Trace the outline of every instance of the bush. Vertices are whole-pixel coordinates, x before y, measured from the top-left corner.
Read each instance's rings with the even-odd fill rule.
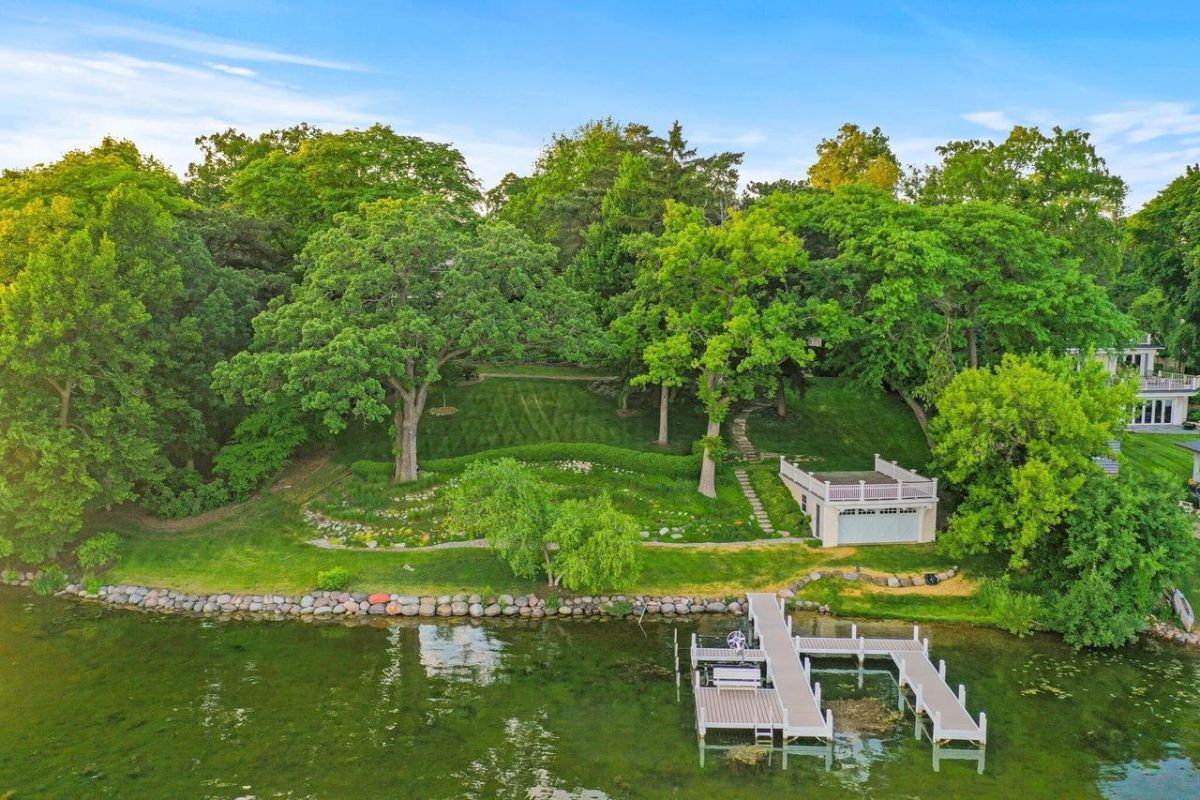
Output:
[[[101,580],[97,577],[93,575],[85,575],[82,582],[84,590],[89,594],[94,595],[98,594],[101,587],[103,585]]]
[[[21,574],[18,570],[12,569],[6,569],[0,572],[0,582],[11,584],[17,583],[21,579]]]
[[[6,537],[0,536],[0,558],[6,558],[12,555],[14,551],[14,545],[12,541]]]
[[[268,407],[255,410],[238,424],[231,442],[220,449],[214,460],[213,472],[224,480],[232,498],[243,499],[265,482],[283,470],[295,449],[308,439],[308,432],[297,410],[289,405]]]
[[[982,603],[991,613],[997,625],[1020,637],[1027,636],[1040,626],[1038,621],[1046,612],[1045,602],[1038,595],[1013,589],[1007,575],[1001,578],[985,580],[978,596]]]
[[[201,475],[194,469],[174,469],[159,482],[147,488],[142,494],[141,505],[155,515],[163,518],[176,519],[198,514],[217,508],[230,502],[231,498],[228,486],[219,478],[206,483]]]
[[[352,463],[350,468],[353,475],[362,480],[370,482],[390,482],[394,474],[394,462],[380,462],[365,460],[360,460]]]
[[[811,537],[811,524],[809,516],[803,512],[791,493],[774,470],[750,469],[749,474],[752,485],[763,504],[764,509],[777,530],[785,530],[797,537]]]
[[[91,537],[83,542],[76,550],[76,557],[81,567],[88,570],[100,569],[116,562],[121,558],[124,542],[120,536],[112,532],[103,532]]]
[[[48,565],[42,569],[41,573],[33,579],[32,586],[34,592],[39,595],[52,595],[62,590],[67,584],[67,577],[63,570],[57,565]]]
[[[351,576],[349,570],[343,567],[334,567],[330,569],[318,572],[317,577],[317,586],[320,590],[327,591],[334,591],[346,589],[349,584]]]

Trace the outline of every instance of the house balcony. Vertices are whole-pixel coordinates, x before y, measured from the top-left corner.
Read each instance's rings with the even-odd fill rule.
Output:
[[[1200,376],[1177,373],[1167,373],[1159,375],[1144,375],[1140,377],[1140,391],[1145,392],[1178,394],[1187,393],[1194,393],[1200,390]]]
[[[886,461],[876,454],[873,471],[851,472],[808,472],[786,457],[780,458],[780,476],[821,500],[833,503],[894,503],[898,501],[937,501],[937,481],[898,466],[894,461]]]

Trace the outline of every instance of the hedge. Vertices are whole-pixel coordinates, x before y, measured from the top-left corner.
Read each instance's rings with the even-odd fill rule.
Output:
[[[461,471],[473,462],[507,457],[526,462],[548,462],[568,460],[582,460],[643,474],[660,475],[675,478],[694,478],[698,476],[701,462],[701,454],[675,455],[632,450],[605,444],[552,442],[493,449],[456,457],[426,460],[421,466],[423,471],[454,474]],[[351,473],[364,480],[373,481],[391,480],[393,472],[392,462],[364,461],[354,462],[351,466]]]

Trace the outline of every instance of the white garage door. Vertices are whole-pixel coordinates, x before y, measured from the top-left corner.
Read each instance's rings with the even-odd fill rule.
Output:
[[[845,545],[858,544],[916,542],[919,538],[919,512],[915,509],[891,508],[879,509],[845,509],[840,512],[838,520],[838,542]]]

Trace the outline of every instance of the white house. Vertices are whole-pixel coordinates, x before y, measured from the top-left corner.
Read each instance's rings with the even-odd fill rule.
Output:
[[[1133,409],[1129,423],[1131,427],[1179,426],[1187,419],[1189,399],[1200,390],[1200,376],[1172,373],[1161,373],[1156,370],[1157,355],[1161,347],[1152,343],[1148,335],[1141,343],[1118,350],[1098,350],[1095,355],[1115,377],[1121,368],[1134,369],[1141,380],[1138,395],[1139,403]]]
[[[812,536],[820,539],[824,547],[866,544],[932,542],[936,536],[937,481],[898,466],[895,461],[886,461],[876,454],[872,471],[808,472],[786,457],[780,458],[780,476],[801,507],[810,516]]]

